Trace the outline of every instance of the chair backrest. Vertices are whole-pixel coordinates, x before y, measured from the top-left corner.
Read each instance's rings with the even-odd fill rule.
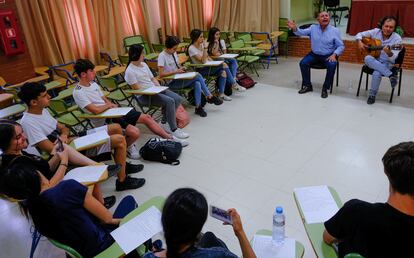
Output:
[[[364,257],[357,253],[350,253],[348,254],[347,254],[343,257],[346,258],[364,258]]]
[[[251,32],[251,35],[254,40],[260,40],[264,42],[270,41],[270,37],[269,33],[265,32]]]
[[[67,112],[68,107],[65,102],[64,100],[55,100],[51,99],[49,102],[49,109],[56,115],[58,115]]]
[[[108,63],[108,67],[109,69],[116,66],[120,66],[120,64],[109,55],[109,53],[104,52],[100,52],[100,56],[104,61]]]
[[[129,60],[129,56],[127,55],[118,55],[119,60],[121,64],[125,66],[127,65]]]
[[[230,33],[228,32],[220,31],[220,38],[223,39],[228,45],[230,42]]]
[[[234,32],[234,35],[235,39],[241,39],[239,38],[244,35],[248,35],[251,33],[247,32]]]
[[[157,53],[161,53],[164,49],[166,47],[162,44],[152,44],[152,46],[153,50]]]
[[[183,42],[186,43],[191,43],[191,38],[185,37],[183,37]]]
[[[152,72],[154,76],[157,76],[158,74],[158,61],[156,60],[145,60],[145,62],[148,66]]]
[[[109,91],[113,91],[117,89],[118,89],[118,85],[115,78],[111,77],[107,78],[99,78],[98,76],[99,83],[102,87]]]
[[[334,7],[339,6],[340,0],[324,0],[324,3],[325,7]]]
[[[402,65],[404,60],[406,49],[404,46],[403,47],[400,51],[396,59],[395,60],[395,64],[400,68]]]
[[[134,44],[138,44],[146,42],[145,41],[144,37],[141,35],[136,35],[132,36],[126,37],[123,39],[124,46],[127,53],[130,46]]]
[[[77,252],[77,251],[70,247],[57,241],[50,238],[47,239],[55,246],[65,251],[70,257],[75,258],[82,258],[84,257]]]
[[[237,39],[241,39],[245,42],[252,41],[252,37],[250,33],[245,33],[247,34],[243,34],[239,35]]]
[[[287,24],[288,22],[288,18],[279,18],[279,28],[288,28]]]
[[[74,74],[74,67],[75,63],[74,62],[70,62],[68,63],[52,66],[48,70],[52,73],[54,73],[60,77],[64,78],[72,82],[77,81],[79,81],[78,80]]]
[[[244,41],[240,39],[230,42],[231,48],[240,48],[244,47]]]

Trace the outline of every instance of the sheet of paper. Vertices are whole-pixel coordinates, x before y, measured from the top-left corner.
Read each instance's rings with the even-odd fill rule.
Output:
[[[102,113],[100,114],[103,116],[123,116],[127,114],[128,112],[132,110],[132,107],[116,107],[118,108],[113,108],[109,109]]]
[[[208,62],[204,63],[204,65],[208,65],[215,66],[219,65],[223,63],[223,61],[206,61]]]
[[[312,186],[308,187],[296,188],[294,190],[297,200],[304,215],[307,224],[318,223],[323,223],[329,219],[338,211],[338,207],[331,193],[326,185],[321,186]]]
[[[80,183],[87,182],[95,182],[99,180],[104,172],[106,171],[107,167],[107,165],[101,165],[97,166],[90,166],[80,167],[73,169],[66,174],[63,179],[64,180],[74,179]]]
[[[161,213],[154,205],[148,209],[129,221],[122,225],[111,233],[112,236],[119,245],[124,252],[126,254],[133,250],[153,236],[158,233],[162,231],[161,218]]]
[[[106,130],[99,130],[97,132],[80,137],[75,139],[74,141],[74,145],[77,150],[80,149],[81,149],[87,146],[106,141],[109,139],[109,136]]]
[[[255,253],[257,258],[295,258],[295,240],[290,238],[285,238],[283,245],[277,245],[272,241],[272,237],[270,236],[258,235],[254,235],[253,244],[253,249]]]
[[[153,94],[159,93],[166,90],[167,88],[168,90],[168,87],[162,86],[152,86],[154,87],[150,87],[142,91],[142,92],[149,93],[155,93]]]
[[[237,54],[233,54],[227,53],[229,54],[224,54],[218,57],[223,58],[235,58],[239,55]]]
[[[177,74],[174,75],[174,79],[179,79],[192,78],[196,76],[196,72],[189,72],[185,73]]]

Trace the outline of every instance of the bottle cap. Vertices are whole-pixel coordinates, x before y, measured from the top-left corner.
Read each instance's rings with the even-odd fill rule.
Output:
[[[275,210],[277,212],[275,213],[282,214],[283,212],[283,208],[281,206],[277,206]]]

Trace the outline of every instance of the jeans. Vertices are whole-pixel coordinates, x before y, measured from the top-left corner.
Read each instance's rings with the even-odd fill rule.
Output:
[[[318,55],[311,52],[305,56],[300,62],[300,68],[302,76],[302,86],[311,87],[312,87],[312,85],[310,79],[310,70],[312,65],[319,64],[325,65],[327,70],[323,87],[324,90],[328,90],[333,84],[334,77],[336,68],[337,62],[331,62],[326,59],[332,54],[326,55]]]
[[[236,78],[237,73],[238,69],[238,64],[236,59],[232,58],[228,59],[225,59],[225,63],[229,66],[229,69],[234,79],[235,78]]]
[[[218,78],[218,88],[219,94],[223,94],[225,89],[226,83],[228,83],[232,85],[236,82],[235,81],[228,67],[226,68],[219,66],[209,67],[211,66],[206,66],[197,69],[197,72],[204,76],[217,76]],[[224,77],[223,78],[222,73],[224,70],[227,76],[228,77]]]
[[[166,121],[169,125],[171,130],[173,131],[177,129],[176,118],[176,110],[181,103],[183,98],[176,93],[170,90],[166,90],[162,92],[155,95],[149,96],[140,96],[137,101],[145,105],[150,105],[148,104],[162,106],[163,110],[163,121]]]
[[[196,107],[199,107],[201,104],[201,93],[205,93],[203,94],[208,98],[211,94],[207,87],[203,78],[200,74],[197,74],[193,79],[189,80],[172,80],[168,85],[169,88],[173,90],[180,90],[180,89],[192,87],[194,90],[194,95]]]
[[[394,64],[390,63],[382,63],[373,57],[374,56],[367,55],[364,60],[366,65],[370,68],[374,70],[373,74],[372,75],[371,87],[369,91],[369,96],[376,96],[377,93],[381,82],[382,76],[384,76],[388,77],[392,75],[392,71],[390,70]]]
[[[120,219],[123,218],[132,211],[136,208],[138,207],[138,205],[135,200],[131,195],[127,195],[129,196],[124,197],[116,208],[115,213],[114,211],[113,217],[116,218]]]

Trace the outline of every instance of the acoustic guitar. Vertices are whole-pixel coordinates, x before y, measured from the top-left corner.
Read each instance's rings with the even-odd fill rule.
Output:
[[[378,58],[380,55],[383,48],[387,47],[387,45],[383,45],[382,44],[381,40],[377,39],[370,38],[366,37],[363,37],[361,41],[366,45],[369,47],[367,48],[363,51],[361,52],[358,48],[358,54],[361,55],[365,56],[366,55],[370,55],[376,58]],[[402,48],[402,44],[395,44],[393,45],[388,45],[389,46],[391,50],[401,50]]]

